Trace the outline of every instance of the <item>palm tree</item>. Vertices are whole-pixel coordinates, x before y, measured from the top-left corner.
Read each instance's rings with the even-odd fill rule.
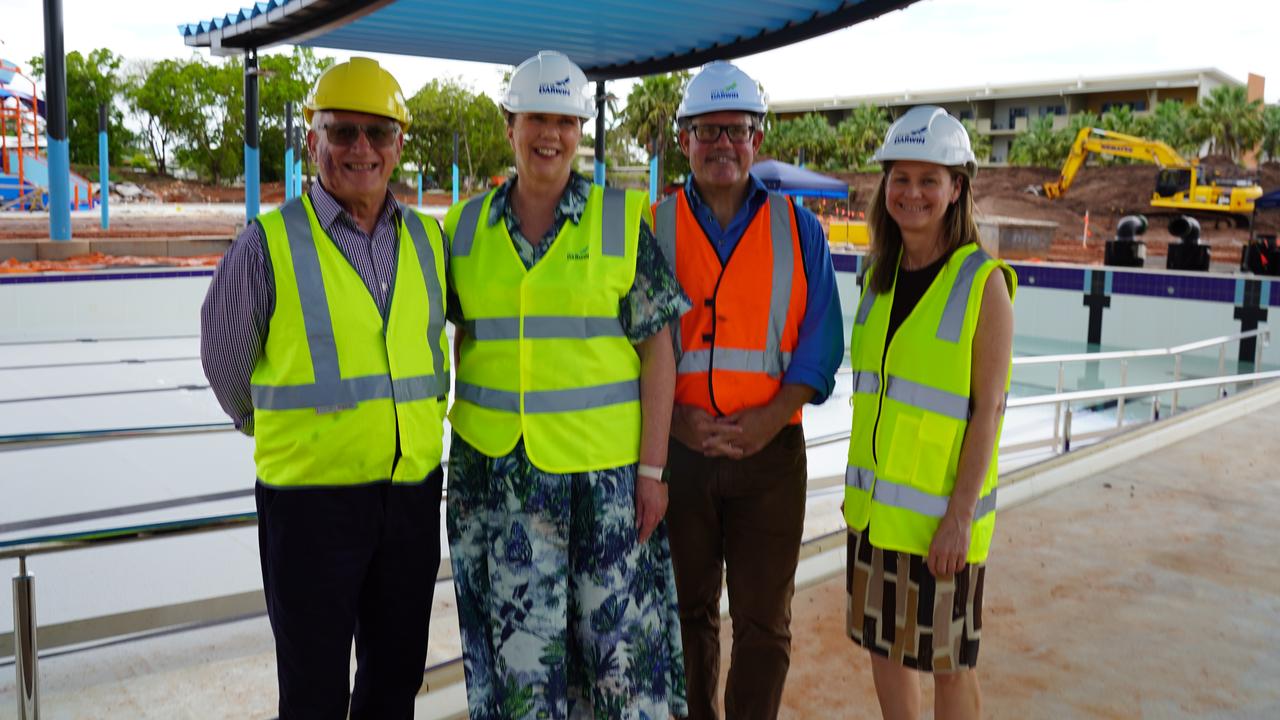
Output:
[[[1271,105],[1265,107],[1262,112],[1261,123],[1261,152],[1270,161],[1274,162],[1280,159],[1280,105]]]
[[[961,121],[966,130],[970,141],[971,147],[977,160],[983,162],[989,160],[992,148],[992,144],[990,136],[980,134],[974,121],[966,119]]]
[[[850,116],[841,121],[836,128],[836,155],[844,167],[850,170],[855,170],[868,164],[882,140],[890,124],[887,112],[883,108],[869,104],[862,104],[852,110]]]
[[[785,160],[799,157],[800,162],[807,165],[823,165],[835,159],[835,152],[837,141],[837,133],[823,115],[816,113],[808,113],[800,118],[775,123],[765,137],[762,153]]]
[[[1014,165],[1049,167],[1058,168],[1065,161],[1069,146],[1069,141],[1064,144],[1062,133],[1053,131],[1053,115],[1046,115],[1031,120],[1026,132],[1016,136],[1010,149],[1009,164]]]
[[[1197,145],[1191,134],[1191,119],[1187,109],[1179,100],[1164,100],[1155,107],[1150,117],[1149,137],[1164,142],[1182,154],[1189,155],[1196,153]]]
[[[639,146],[647,149],[651,157],[655,155],[659,156],[659,186],[663,184],[667,169],[679,165],[684,156],[674,151],[676,134],[676,114],[686,85],[691,75],[686,70],[673,73],[646,76],[633,86],[627,98],[626,106],[621,115],[621,129],[633,139]]]
[[[1193,135],[1200,142],[1209,141],[1213,152],[1227,155],[1234,161],[1238,161],[1241,153],[1257,145],[1262,133],[1262,104],[1260,100],[1248,100],[1245,86],[1222,85],[1215,88],[1191,111]]]

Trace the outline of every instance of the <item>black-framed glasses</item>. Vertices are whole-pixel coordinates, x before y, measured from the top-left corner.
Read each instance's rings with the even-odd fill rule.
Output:
[[[718,141],[722,134],[726,134],[731,143],[744,143],[751,139],[756,128],[750,124],[692,124],[690,128],[695,138],[702,143],[713,143]]]
[[[398,136],[400,127],[396,122],[392,121],[365,123],[343,122],[326,123],[321,126],[329,143],[336,146],[347,147],[356,143],[360,134],[363,133],[372,147],[379,148],[384,148],[392,144]]]

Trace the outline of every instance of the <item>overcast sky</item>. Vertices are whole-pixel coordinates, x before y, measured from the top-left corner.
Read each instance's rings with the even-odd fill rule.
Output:
[[[1267,77],[1266,102],[1280,102],[1280,46],[1276,41],[1280,20],[1279,0],[1160,0],[1078,0],[1046,2],[1031,0],[922,0],[901,11],[809,41],[737,60],[742,68],[761,81],[772,99],[785,100],[935,89],[962,86],[1215,67],[1244,82],[1250,72]],[[190,56],[176,26],[230,12],[250,3],[236,0],[64,0],[64,49],[84,52],[104,46],[130,60]],[[435,77],[459,77],[470,86],[497,98],[503,67],[488,64],[373,55],[391,69],[409,95]],[[43,3],[39,0],[0,0],[0,56],[24,65],[31,56],[43,53]],[[624,98],[630,82],[610,82],[609,90]],[[342,60],[349,54],[317,50]]]

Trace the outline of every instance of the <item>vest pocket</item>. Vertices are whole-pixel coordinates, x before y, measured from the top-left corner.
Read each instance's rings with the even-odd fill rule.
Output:
[[[907,483],[918,489],[934,495],[943,495],[946,491],[948,466],[957,431],[956,424],[953,420],[929,413],[916,414],[905,412],[898,414],[894,422],[893,433],[884,474],[889,479]]]

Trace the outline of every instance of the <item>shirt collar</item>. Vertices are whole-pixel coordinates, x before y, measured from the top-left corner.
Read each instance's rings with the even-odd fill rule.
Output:
[[[753,173],[749,173],[749,191],[747,195],[746,204],[754,208],[761,206],[767,198],[769,192],[761,180]],[[686,196],[692,209],[695,213],[705,204],[698,192],[694,183],[694,177],[691,172],[685,184]]]
[[[330,234],[334,225],[340,218],[345,217],[352,227],[360,228],[354,218],[345,210],[337,199],[325,189],[322,182],[316,182],[311,187],[310,192],[313,208],[321,225]],[[399,227],[401,216],[401,205],[388,188],[378,223],[387,222],[393,227]]]
[[[572,172],[555,210],[553,226],[558,226],[562,220],[568,220],[577,225],[580,221],[591,190],[591,182],[577,172]],[[510,191],[519,178],[514,174],[495,191],[494,197],[490,204],[487,220],[488,225],[495,225],[508,210]]]

